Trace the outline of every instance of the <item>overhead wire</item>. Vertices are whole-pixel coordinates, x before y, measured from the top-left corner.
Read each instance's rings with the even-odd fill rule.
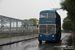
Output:
[[[56,6],[59,7],[59,5],[56,3],[56,0],[53,0],[54,2],[53,4],[51,0],[49,0],[55,8]],[[62,16],[61,10],[58,10],[59,11],[59,15]],[[54,4],[55,3],[55,4]]]
[[[59,9],[61,10],[58,10],[60,14],[58,15],[63,16],[62,12],[61,11],[63,10]],[[60,6],[56,3],[56,0],[54,0],[56,6]],[[61,24],[62,24],[64,18],[61,19]],[[61,26],[62,26],[63,25],[61,25]]]
[[[54,4],[49,0],[51,4],[52,8],[53,8]]]
[[[53,0],[54,1],[54,3],[52,3],[52,0],[49,0],[53,8],[56,8],[56,6],[59,7],[59,5],[56,3],[56,0]],[[62,13],[61,10],[58,10],[59,11],[59,15],[62,16]],[[55,3],[55,4],[54,3]]]
[[[56,2],[56,0],[52,0],[54,1],[56,6],[58,7],[59,6]],[[60,10],[58,10],[61,15],[62,17],[62,14]]]

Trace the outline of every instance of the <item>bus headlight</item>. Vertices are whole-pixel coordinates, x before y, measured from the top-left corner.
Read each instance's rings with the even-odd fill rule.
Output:
[[[54,35],[51,36],[54,37]]]
[[[42,35],[39,36],[42,37]]]

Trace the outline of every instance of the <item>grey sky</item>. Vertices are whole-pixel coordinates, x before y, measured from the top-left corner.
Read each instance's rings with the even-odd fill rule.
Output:
[[[0,0],[0,15],[2,15],[14,18],[20,19],[24,19],[35,18],[39,19],[39,12],[42,10],[50,10],[52,8],[60,8],[60,0]],[[63,20],[63,18],[67,16],[66,13],[68,12],[61,10],[59,11],[58,12],[61,17],[61,20]]]

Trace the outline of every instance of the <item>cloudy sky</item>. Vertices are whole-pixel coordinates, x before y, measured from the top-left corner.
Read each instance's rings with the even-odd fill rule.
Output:
[[[0,15],[2,15],[14,18],[20,19],[24,19],[35,18],[39,19],[39,12],[42,10],[51,10],[53,8],[60,8],[61,7],[60,4],[61,0],[0,0]],[[61,10],[56,11],[58,12],[61,17],[61,21],[62,20],[67,16],[66,13],[68,12]]]

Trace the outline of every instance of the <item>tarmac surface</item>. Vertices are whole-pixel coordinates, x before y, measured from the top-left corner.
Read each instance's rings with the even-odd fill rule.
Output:
[[[38,38],[27,40],[28,41],[23,41],[16,43],[8,45],[0,46],[0,50],[67,50],[65,49],[69,50],[67,49],[73,49],[72,42],[71,33],[62,33],[61,40],[60,42],[47,42],[43,41],[41,45],[40,43],[39,45]]]

